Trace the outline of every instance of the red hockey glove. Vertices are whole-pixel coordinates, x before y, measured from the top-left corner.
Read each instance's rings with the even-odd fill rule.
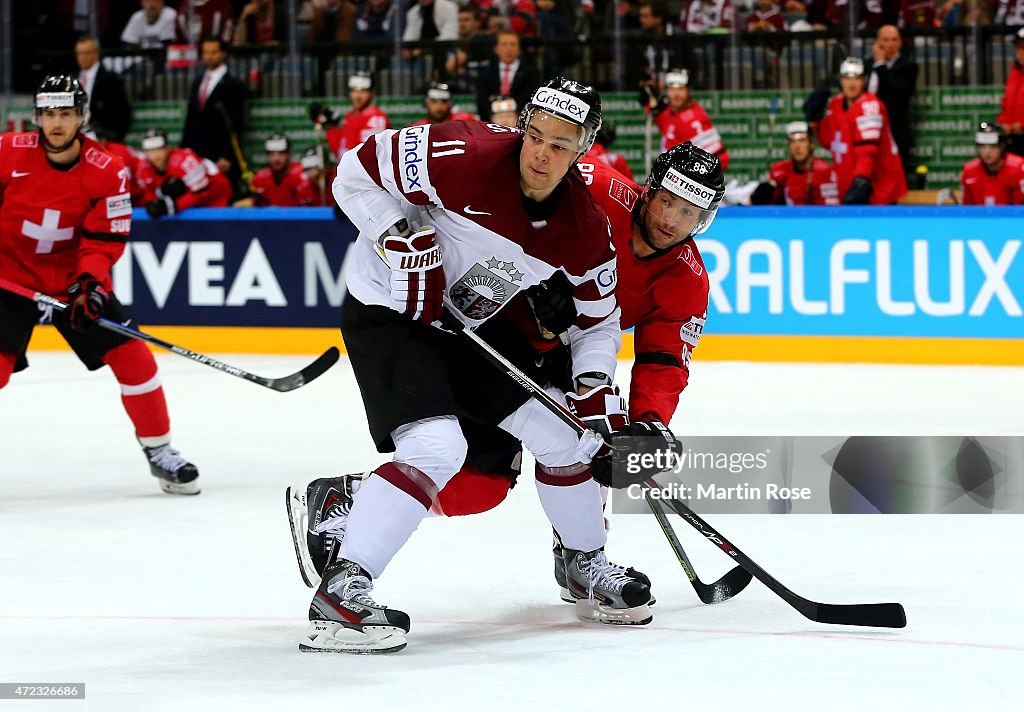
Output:
[[[72,327],[76,330],[84,332],[92,331],[96,327],[96,322],[103,314],[109,298],[109,293],[95,277],[88,273],[82,273],[77,279],[67,290],[70,309],[69,319]]]
[[[600,434],[607,440],[616,432],[628,427],[629,421],[626,403],[619,393],[618,387],[613,385],[603,385],[592,389],[582,396],[567,392],[565,397],[568,409],[581,420],[592,430]]]
[[[391,269],[390,288],[392,298],[405,305],[403,313],[413,319],[417,319],[429,324],[441,317],[445,284],[441,252],[435,238],[435,228],[426,225],[408,234],[385,233],[378,241],[378,252]],[[408,229],[407,224],[403,219],[398,225],[400,233]]]

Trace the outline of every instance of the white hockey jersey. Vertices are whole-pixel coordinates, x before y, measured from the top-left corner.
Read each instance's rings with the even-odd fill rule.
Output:
[[[333,187],[335,199],[360,232],[345,274],[349,292],[365,304],[386,306],[400,312],[405,308],[390,297],[388,267],[373,248],[377,238],[403,217],[416,225],[433,225],[442,254],[446,283],[445,302],[462,322],[474,328],[493,316],[522,291],[562,269],[573,285],[573,297],[580,317],[569,331],[574,375],[594,371],[613,375],[621,337],[615,291],[617,280],[616,263],[607,216],[593,200],[577,171],[569,171],[552,200],[557,201],[553,213],[546,220],[532,221],[523,205],[519,179],[520,134],[506,127],[480,122],[452,122],[383,131],[342,157]]]

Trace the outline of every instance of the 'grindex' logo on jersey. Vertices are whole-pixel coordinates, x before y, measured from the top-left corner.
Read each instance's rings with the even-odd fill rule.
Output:
[[[424,253],[413,255],[406,255],[401,258],[399,269],[405,271],[419,270],[432,267],[441,263],[441,252],[435,248]]]
[[[680,173],[673,168],[669,168],[662,182],[662,186],[678,196],[704,209],[709,209],[714,199],[715,191],[691,179]]]
[[[414,126],[401,130],[399,146],[402,153],[402,167],[403,187],[405,192],[422,191],[421,178],[421,165],[425,159],[427,126]]]

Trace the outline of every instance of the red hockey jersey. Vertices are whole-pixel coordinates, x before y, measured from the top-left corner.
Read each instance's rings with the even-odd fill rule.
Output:
[[[896,203],[907,191],[906,180],[896,145],[892,137],[887,110],[880,100],[871,92],[865,92],[846,107],[844,95],[838,94],[830,100],[826,114],[817,128],[820,144],[830,149],[838,181],[840,201],[858,175],[868,178],[872,187],[869,201],[870,205],[886,205]]]
[[[595,200],[609,217],[616,254],[621,329],[633,328],[635,358],[631,376],[629,399],[629,416],[634,420],[656,418],[668,424],[677,407],[680,394],[687,385],[691,355],[699,341],[706,318],[709,292],[709,279],[696,243],[690,239],[668,253],[651,259],[639,259],[632,253],[632,209],[639,199],[640,187],[601,162],[581,162],[576,164]]]
[[[597,160],[602,161],[630,180],[633,180],[633,174],[626,160],[622,154],[609,150],[596,142],[591,149],[581,160],[585,162],[593,163]]]
[[[790,206],[819,205],[840,205],[840,199],[835,171],[831,165],[823,160],[815,158],[810,171],[799,169],[792,159],[777,162],[771,167],[770,176],[776,187],[771,203],[776,204],[784,198],[786,204]]]
[[[269,205],[283,207],[312,206],[318,204],[319,194],[307,177],[300,162],[292,162],[279,182],[269,167],[265,167],[256,173],[253,180],[253,190],[262,196]]]
[[[654,120],[662,134],[661,153],[679,144],[689,141],[708,152],[718,156],[724,170],[728,168],[729,155],[719,134],[707,113],[698,102],[691,100],[688,105],[676,113],[670,106],[657,113]]]
[[[178,212],[191,207],[227,207],[232,193],[230,182],[211,161],[201,158],[191,150],[183,148],[175,148],[170,151],[166,172],[160,174],[149,160],[140,165],[137,181],[144,192],[143,202],[148,202],[156,198],[156,192],[168,178],[174,177],[182,180],[188,189],[186,193],[174,201]]]
[[[93,140],[79,135],[82,146],[79,160],[68,166],[57,167],[48,160],[38,133],[8,133],[0,136],[0,275],[27,288],[60,297],[79,274],[90,273],[111,289],[110,270],[122,253],[130,232],[132,210],[128,172],[122,162]]]
[[[475,115],[466,112],[452,111],[446,121],[479,121]],[[409,125],[412,126],[426,125],[431,124],[429,117],[425,117]]]
[[[369,104],[361,110],[352,109],[346,115],[341,125],[327,130],[326,135],[326,141],[332,153],[339,159],[345,151],[350,150],[367,140],[371,136],[385,129],[390,128],[390,122],[388,117],[382,109],[375,105]]]
[[[1007,152],[1004,156],[1004,163],[999,172],[993,175],[987,171],[979,158],[969,161],[964,167],[961,178],[961,205],[1024,205],[1024,158]]]

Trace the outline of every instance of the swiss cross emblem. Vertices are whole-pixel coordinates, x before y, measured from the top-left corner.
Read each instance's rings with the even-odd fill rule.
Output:
[[[74,235],[74,227],[59,228],[61,211],[45,208],[41,224],[33,223],[28,220],[23,220],[22,233],[27,237],[37,240],[36,254],[52,254],[54,243],[72,239]]]
[[[841,164],[843,159],[844,154],[848,151],[848,144],[842,141],[841,140],[841,132],[836,131],[833,141],[830,146],[831,151],[837,164]]]

